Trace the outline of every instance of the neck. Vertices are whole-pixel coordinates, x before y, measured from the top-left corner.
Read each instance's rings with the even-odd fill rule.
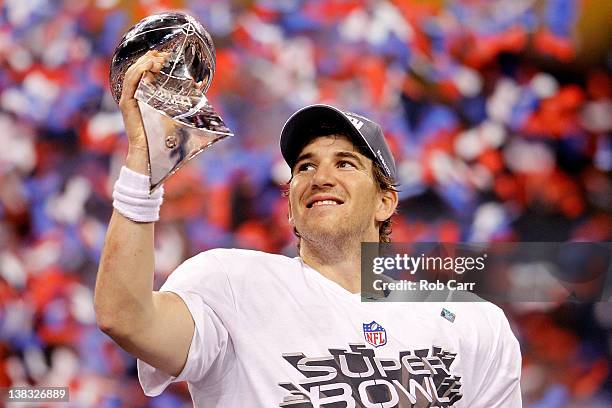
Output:
[[[378,235],[374,238],[370,237],[365,237],[359,240],[351,239],[347,238],[327,241],[318,240],[315,242],[302,238],[300,245],[300,256],[305,263],[329,279],[337,283],[351,293],[359,293],[361,290],[361,241],[368,242],[374,242],[378,241]]]

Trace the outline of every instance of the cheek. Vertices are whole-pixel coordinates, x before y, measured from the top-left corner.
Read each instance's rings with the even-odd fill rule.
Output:
[[[379,208],[380,198],[376,191],[374,191],[364,188],[360,191],[367,191],[367,193],[364,193],[359,203],[360,207],[365,211],[369,213],[374,212]]]
[[[288,195],[288,199],[290,203],[297,205],[300,199],[303,194],[305,187],[305,182],[294,177],[289,184]]]
[[[292,225],[294,223],[294,219],[296,212],[299,208],[299,201],[298,196],[293,186],[290,186],[289,193],[287,197],[288,203],[288,211],[289,221]]]
[[[289,221],[292,222],[294,212],[294,208],[295,208],[292,201],[292,197],[290,195],[288,198],[288,213]]]

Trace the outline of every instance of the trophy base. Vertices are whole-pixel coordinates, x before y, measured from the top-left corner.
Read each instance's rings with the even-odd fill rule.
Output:
[[[197,155],[210,145],[234,134],[201,128],[191,127],[166,115],[139,99],[138,103],[142,118],[147,141],[149,158],[150,192],[155,191],[166,179],[177,171],[188,161]]]

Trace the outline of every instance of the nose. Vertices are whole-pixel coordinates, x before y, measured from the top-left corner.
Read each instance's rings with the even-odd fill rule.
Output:
[[[334,168],[331,164],[320,163],[315,170],[311,180],[312,187],[335,186],[335,177]]]

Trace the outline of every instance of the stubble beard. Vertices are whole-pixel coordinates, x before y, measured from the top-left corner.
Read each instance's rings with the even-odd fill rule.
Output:
[[[317,226],[309,228],[308,227],[298,230],[301,238],[301,247],[308,246],[309,250],[317,253],[321,256],[330,259],[347,256],[349,253],[360,250],[361,241],[363,236],[365,226],[357,225],[352,225],[345,221],[339,220],[332,225],[322,228]]]

